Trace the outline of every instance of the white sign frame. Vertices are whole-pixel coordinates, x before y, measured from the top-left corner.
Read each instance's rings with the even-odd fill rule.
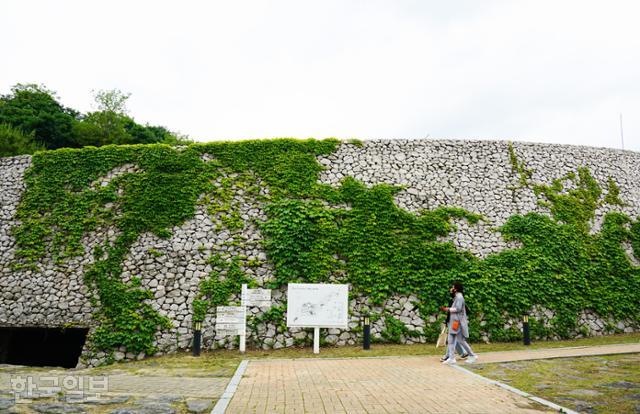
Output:
[[[349,320],[348,313],[348,293],[349,289],[347,284],[310,284],[288,283],[287,310],[287,327],[318,328],[332,328],[347,329]],[[313,317],[310,315],[300,315],[296,312],[305,312],[313,313],[315,310],[321,318],[320,312],[340,312],[340,320],[333,323],[326,323],[320,320],[316,323],[308,321]],[[306,298],[300,297],[307,294]],[[306,300],[310,302],[301,303]],[[332,301],[327,304],[327,300]],[[307,311],[303,310],[306,307]]]
[[[265,289],[248,289],[246,284],[242,284],[241,289],[241,306],[218,306],[216,309],[216,318],[215,329],[217,335],[226,336],[239,336],[239,352],[244,353],[246,349],[246,328],[247,306],[271,306],[271,290]]]
[[[246,313],[245,308],[238,306],[218,306],[216,309],[216,317],[215,330],[218,335],[227,336],[244,335],[246,331]]]
[[[314,328],[313,354],[319,354],[320,332],[320,328],[331,328],[348,329],[349,315],[348,317],[349,301],[348,296],[349,286],[345,284],[300,284],[288,283],[287,306],[287,327]],[[338,312],[341,320],[334,323],[327,323],[320,321],[308,321],[313,318],[309,313],[313,314],[314,310],[318,312]],[[306,317],[299,321],[298,313],[307,313]]]
[[[271,306],[271,289],[243,289],[242,293],[243,295],[242,300],[245,306],[256,306],[260,307]]]

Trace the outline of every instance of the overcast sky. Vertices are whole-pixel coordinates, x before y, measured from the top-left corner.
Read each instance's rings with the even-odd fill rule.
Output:
[[[200,141],[223,139],[284,137],[501,139],[621,147],[620,112],[623,116],[625,148],[640,150],[640,1],[620,1],[430,1],[426,0],[210,1],[66,1],[0,0],[0,93],[7,93],[14,83],[41,83],[56,91],[63,104],[83,111],[92,110],[91,90],[117,88],[132,94],[127,107],[138,122],[163,125]]]

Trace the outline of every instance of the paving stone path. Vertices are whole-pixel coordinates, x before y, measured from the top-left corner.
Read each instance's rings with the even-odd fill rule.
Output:
[[[486,382],[472,375],[440,364],[437,357],[400,357],[339,359],[251,360],[227,409],[227,413],[490,413],[528,413],[555,412],[528,399]],[[174,401],[183,404],[182,412],[210,412],[213,403],[223,394],[230,378],[226,377],[129,375],[111,373],[109,378],[107,398],[100,403],[114,406],[106,413],[176,413]],[[482,354],[480,360],[484,363],[623,353],[640,353],[640,343],[632,344],[500,352]],[[37,397],[30,404],[15,404],[6,391],[11,389],[10,379],[25,373],[10,367],[0,371],[0,412],[77,412],[93,412],[93,406],[70,401],[52,401],[51,395]],[[85,374],[76,371],[52,370],[36,370],[31,373],[39,389],[42,382],[41,376],[50,381],[52,376],[57,376],[61,385],[65,377]],[[612,383],[611,387],[621,387],[627,384]]]
[[[530,400],[465,373],[440,364],[437,357],[390,357],[386,358],[340,359],[251,360],[226,413],[444,413],[527,413],[556,412]],[[559,348],[488,353],[481,355],[481,362],[502,362],[535,359],[640,352],[640,344],[625,344],[589,347]]]
[[[540,408],[530,401],[465,373],[440,364],[436,357],[426,358],[387,358],[328,360],[311,359],[258,361],[251,361],[226,413],[482,413],[540,413]]]

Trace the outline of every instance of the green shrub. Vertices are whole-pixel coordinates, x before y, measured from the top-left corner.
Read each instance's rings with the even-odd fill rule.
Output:
[[[6,157],[27,154],[32,154],[37,151],[44,150],[44,146],[36,142],[34,132],[26,134],[19,129],[6,124],[0,124],[0,157]]]

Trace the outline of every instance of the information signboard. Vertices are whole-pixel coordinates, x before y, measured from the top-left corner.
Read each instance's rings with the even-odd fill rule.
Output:
[[[271,305],[271,290],[267,289],[247,289],[243,291],[243,295],[242,300],[245,306],[258,306],[262,307]]]
[[[287,312],[287,327],[294,327],[342,328],[346,329],[348,325],[348,285],[338,284],[288,284]]]
[[[245,308],[242,306],[218,306],[216,316],[216,333],[220,335],[244,335],[245,331]]]

